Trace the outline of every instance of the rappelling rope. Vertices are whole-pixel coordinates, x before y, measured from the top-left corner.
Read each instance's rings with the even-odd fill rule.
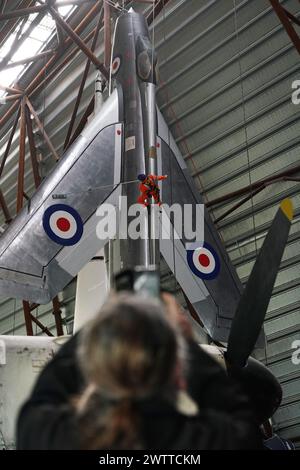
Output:
[[[55,199],[59,199],[60,196],[67,196],[65,197],[72,195],[80,195],[85,193],[89,193],[100,190],[112,188],[113,189],[117,188],[120,185],[124,185],[135,184],[139,182],[140,182],[137,178],[136,180],[126,181],[128,182],[115,183],[115,184],[99,186],[80,191],[68,192],[57,193],[53,193],[51,196]]]
[[[236,0],[233,0],[234,12],[234,18],[236,38],[238,49],[238,54],[239,74],[241,89],[242,100],[243,118],[245,138],[247,159],[249,181],[250,187],[252,184],[252,180],[250,159],[249,148],[249,142],[247,126],[246,110],[245,99],[245,95],[244,84],[242,75],[241,52],[239,32],[238,27],[237,8],[236,4]],[[251,192],[251,211],[253,223],[254,238],[256,258],[258,254],[257,240],[256,231],[255,214],[253,196],[253,192]],[[264,350],[265,356],[266,366],[268,366],[267,343],[267,337],[265,334],[265,345]]]
[[[244,84],[242,76],[241,51],[237,16],[236,0],[233,0],[234,12],[234,17],[236,38],[238,49],[238,55],[239,75],[241,88],[242,102],[243,118],[245,138],[248,170],[249,180],[249,184],[252,185],[252,180],[250,159],[249,148],[249,142],[247,126],[245,99]],[[254,236],[255,243],[256,257],[258,252],[257,245],[255,217],[255,215],[253,198],[253,194],[251,192],[251,208],[253,224]]]
[[[175,294],[176,294],[178,282],[177,281],[177,275],[175,255],[175,229],[174,225],[171,220],[170,220],[172,227],[172,244],[173,262],[174,284],[174,290]],[[165,4],[165,0],[163,0],[163,20],[162,24],[163,26],[163,30],[164,44],[166,41],[166,17]],[[170,175],[171,200],[171,204],[173,204],[173,184],[172,178],[173,180],[172,170],[172,166],[171,164],[169,165],[171,174]],[[167,124],[168,134],[168,148],[170,148],[171,136],[169,127]],[[167,98],[167,105],[169,101],[169,95]],[[170,160],[170,156],[169,154],[169,158]]]
[[[195,162],[189,147],[188,143],[181,126],[178,118],[170,100],[168,88],[165,82],[162,79],[161,81],[164,86],[164,92],[166,99],[167,109],[169,109],[175,119],[175,123],[178,133],[178,135],[182,137],[182,141],[185,146],[187,154],[193,166],[196,175],[195,175],[199,183],[202,193],[204,201],[207,202],[207,198],[201,178],[196,166]],[[173,250],[174,270],[174,274],[176,283],[175,288],[175,292],[177,289],[178,284],[176,276],[175,250],[174,231],[174,226],[173,228]],[[164,42],[166,42],[166,18],[164,0],[163,1],[163,26]],[[168,144],[170,147],[171,137],[170,139],[171,134],[169,126],[167,126],[168,130]],[[218,311],[218,307],[216,302],[213,296],[210,296],[213,302],[217,311]],[[172,179],[171,177],[171,192],[172,190]],[[173,200],[173,193],[171,193],[171,197]],[[220,236],[222,238],[221,233]]]
[[[154,77],[155,73],[154,66],[154,61],[155,41],[155,6],[156,2],[157,1],[153,0],[152,9],[153,26],[152,29],[152,80],[154,83]],[[162,224],[161,215],[161,211],[159,211],[159,231],[158,238],[160,241],[161,235]],[[158,182],[158,186],[159,188],[159,184]],[[156,236],[156,234],[153,235]]]

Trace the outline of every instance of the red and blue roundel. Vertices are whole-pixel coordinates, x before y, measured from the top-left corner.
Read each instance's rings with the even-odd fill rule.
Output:
[[[77,211],[68,205],[62,204],[55,204],[46,209],[43,218],[43,227],[49,238],[60,245],[69,246],[75,245],[81,239],[83,232],[83,223],[81,218]]]
[[[219,273],[220,269],[220,261],[218,255],[211,245],[205,242],[202,246],[187,250],[187,258],[188,264],[192,272],[198,277],[205,280],[211,280],[217,277]]]

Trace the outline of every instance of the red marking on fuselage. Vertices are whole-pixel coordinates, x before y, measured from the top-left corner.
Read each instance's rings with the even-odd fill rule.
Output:
[[[200,264],[204,267],[208,267],[210,263],[209,257],[205,254],[204,255],[203,253],[199,255],[198,259]]]
[[[66,218],[62,217],[57,220],[56,225],[59,230],[63,232],[67,232],[70,228],[70,223]]]

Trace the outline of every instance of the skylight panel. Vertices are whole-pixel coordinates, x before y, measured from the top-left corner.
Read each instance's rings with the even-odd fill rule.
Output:
[[[19,60],[35,55],[39,50],[40,49],[43,42],[31,37],[28,37],[24,42],[19,48],[16,53],[12,56],[12,62]]]
[[[13,55],[9,61],[9,65],[16,61],[21,60],[33,56],[41,51],[55,32],[56,28],[56,24],[51,15],[47,13],[42,18],[38,25],[32,30],[28,38],[25,39],[16,51],[13,51]],[[0,84],[6,86],[12,87],[18,80],[23,71],[25,70],[28,64],[23,64],[7,69],[0,70]],[[38,14],[34,13],[29,16],[27,22],[24,24],[20,22],[15,32],[10,35],[0,49],[0,61],[5,58],[10,51],[14,41],[22,25],[22,34],[24,34]],[[59,7],[58,10],[61,15],[65,18],[77,7],[69,4],[69,6]],[[6,92],[0,89],[0,98],[4,96]]]
[[[34,29],[30,35],[30,37],[38,40],[41,42],[46,42],[49,38],[53,32],[54,28],[51,28],[45,27],[41,24]]]
[[[16,76],[17,78],[19,74],[23,69],[23,65],[16,66],[17,67],[0,71],[0,84],[6,86],[12,86],[12,85],[16,80]],[[4,93],[1,89],[0,92],[2,96]]]
[[[55,22],[50,14],[45,14],[40,23],[44,27],[53,30],[55,26]]]
[[[10,50],[14,40],[15,40],[16,34],[17,33],[12,33],[5,42],[3,46],[0,49],[0,55],[3,59],[5,57]]]
[[[38,15],[38,13],[36,13],[29,15],[29,16],[25,24],[22,29],[23,34],[25,31],[26,33],[26,31],[30,26],[32,22]]]
[[[58,10],[61,16],[65,17],[66,16],[70,13],[73,7],[72,4],[71,6],[67,6],[59,7]]]

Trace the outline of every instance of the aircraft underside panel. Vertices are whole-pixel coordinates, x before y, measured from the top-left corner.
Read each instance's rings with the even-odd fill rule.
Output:
[[[19,214],[0,240],[0,295],[10,296],[39,303],[46,303],[52,299],[104,245],[106,241],[98,239],[96,233],[97,216],[96,211],[100,204],[105,201],[116,204],[120,186],[122,139],[122,124],[117,123],[118,115],[116,111],[118,103],[116,94],[111,97],[101,116],[95,116],[94,120],[83,133],[73,144],[32,198]],[[55,224],[67,224],[67,226],[62,225],[60,232]],[[56,238],[57,233],[64,238]]]
[[[210,279],[199,278],[191,269],[187,259],[187,244],[191,241],[186,239],[183,231],[181,239],[169,239],[161,240],[161,251],[171,270],[175,275],[182,289],[192,303],[200,318],[211,337],[218,341],[227,341],[232,319],[242,292],[242,286],[238,278],[206,209],[204,209],[205,216],[204,233],[204,240],[197,240],[208,244],[214,251],[219,261],[219,272]],[[196,188],[178,148],[163,119],[158,110],[158,123],[160,146],[158,154],[159,174],[168,175],[168,179],[161,184],[161,200],[168,205],[179,204],[183,207],[184,204],[204,204]],[[193,227],[195,227],[195,212],[193,212]],[[162,225],[162,232],[166,229]],[[177,232],[176,227],[172,227]]]

